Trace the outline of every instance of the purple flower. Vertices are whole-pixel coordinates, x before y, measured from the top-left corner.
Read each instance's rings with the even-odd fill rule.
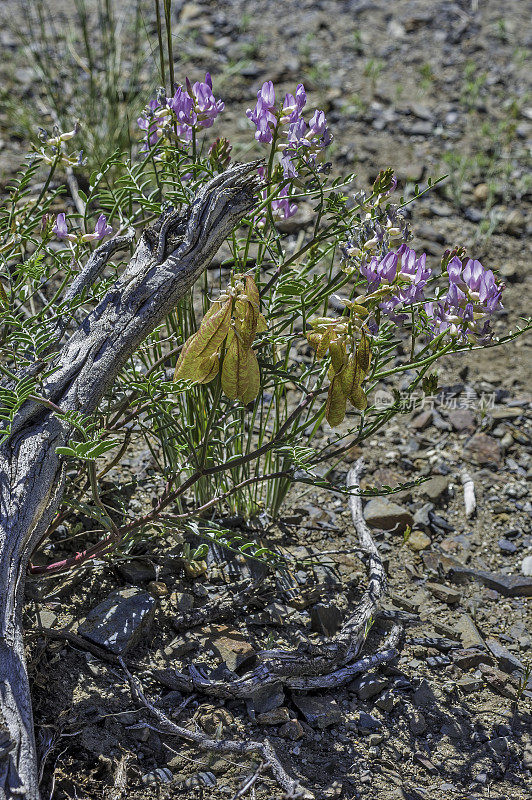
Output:
[[[306,137],[319,140],[315,143],[322,147],[324,147],[331,143],[332,138],[328,128],[324,112],[320,110],[316,110],[309,124],[309,132]]]
[[[98,219],[95,228],[95,233],[98,240],[102,239],[113,232],[113,227],[107,224],[107,220],[105,215],[101,214]]]
[[[449,289],[441,300],[425,305],[425,311],[432,329],[435,335],[447,332],[451,335],[463,338],[471,337],[484,338],[490,336],[490,318],[493,313],[502,308],[501,295],[504,287],[497,284],[493,272],[485,269],[478,260],[469,259],[464,266],[456,255],[447,265],[447,276],[449,280]]]
[[[206,73],[205,82],[196,82],[191,88],[191,94],[194,100],[197,125],[201,127],[207,128],[212,126],[215,118],[224,110],[225,106],[224,102],[215,98],[212,89],[212,81],[210,73]]]
[[[266,81],[257,94],[257,102],[255,108],[246,110],[246,114],[256,126],[257,130],[255,134],[255,138],[262,143],[271,143],[273,136],[272,127],[274,128],[277,124],[277,118],[273,111],[275,104],[275,91],[272,81]]]
[[[281,121],[283,124],[296,122],[299,118],[303,109],[306,104],[307,98],[303,83],[299,84],[296,89],[295,97],[291,93],[286,93],[283,105]]]
[[[145,131],[145,144],[142,150],[149,150],[157,141],[159,136],[157,122],[154,117],[154,112],[159,108],[159,104],[158,100],[151,100],[145,114],[137,119],[137,124],[141,130]]]
[[[397,272],[398,254],[393,252],[389,252],[381,259],[374,257],[366,264],[361,265],[360,270],[361,274],[367,279],[369,291],[372,292],[379,288],[383,280],[389,284],[395,280]]]
[[[298,211],[298,206],[296,203],[290,202],[289,193],[290,184],[286,184],[280,191],[277,199],[272,201],[271,205],[274,216],[280,219],[287,219],[294,215]]]
[[[55,224],[52,229],[52,231],[58,239],[63,240],[76,241],[77,239],[76,235],[68,233],[66,221],[66,216],[64,212],[62,212],[57,215]]]

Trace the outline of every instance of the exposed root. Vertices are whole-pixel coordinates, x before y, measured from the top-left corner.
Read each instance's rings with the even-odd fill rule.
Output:
[[[249,741],[218,740],[210,739],[207,735],[197,731],[192,731],[175,724],[159,709],[148,700],[138,679],[131,674],[120,657],[119,662],[126,676],[133,695],[157,720],[159,729],[164,733],[177,736],[193,743],[202,751],[222,753],[229,753],[239,756],[257,754],[261,757],[264,763],[271,771],[277,783],[284,793],[284,798],[306,798],[310,800],[315,796],[296,780],[290,777],[280,762],[271,744],[267,739],[263,742]]]
[[[397,654],[396,646],[402,633],[402,625],[395,624],[382,651],[354,661],[360,651],[379,610],[379,605],[386,588],[386,576],[379,553],[363,517],[361,500],[357,491],[364,462],[360,458],[348,473],[347,488],[355,491],[350,494],[349,503],[354,525],[363,551],[368,561],[369,580],[368,586],[361,599],[335,638],[324,644],[303,643],[291,651],[277,649],[258,652],[259,665],[243,676],[225,680],[210,680],[195,667],[190,665],[188,675],[176,675],[176,679],[184,690],[195,690],[221,698],[250,699],[265,687],[279,685],[298,690],[311,690],[336,688],[349,682],[354,675],[360,674],[380,664],[393,660]]]

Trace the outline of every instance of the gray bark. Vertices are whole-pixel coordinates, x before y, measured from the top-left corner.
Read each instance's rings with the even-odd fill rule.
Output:
[[[86,318],[60,349],[54,363],[57,368],[44,384],[41,395],[65,411],[92,413],[110,388],[127,360],[146,337],[174,307],[206,268],[226,237],[255,203],[257,163],[236,166],[214,178],[200,190],[186,214],[169,224],[162,222],[142,235],[132,259],[106,297]],[[24,654],[21,618],[26,568],[32,551],[45,533],[60,503],[64,487],[64,466],[55,449],[68,443],[70,428],[41,402],[27,401],[13,422],[11,435],[0,448],[0,799],[38,800],[39,794],[30,692]],[[94,259],[78,283],[86,285],[102,267],[101,260]]]

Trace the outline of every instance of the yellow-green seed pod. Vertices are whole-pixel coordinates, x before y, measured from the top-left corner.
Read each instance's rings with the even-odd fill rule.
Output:
[[[365,410],[368,404],[367,398],[361,386],[357,386],[359,387],[354,387],[352,391],[349,396],[350,401],[354,407],[361,411]]]
[[[342,422],[346,414],[347,396],[344,392],[339,377],[335,375],[329,387],[326,408],[326,418],[331,427],[335,427]]]
[[[345,341],[334,338],[329,342],[329,350],[331,357],[331,364],[336,374],[342,371],[347,361],[347,357]]]
[[[369,339],[363,329],[361,332],[361,339],[359,344],[356,349],[356,357],[357,363],[364,374],[368,373],[370,367],[371,357],[371,351]]]
[[[186,341],[177,363],[175,372],[174,379],[186,379],[202,383],[213,367],[209,359],[219,351],[230,330],[231,310],[231,300],[227,300],[223,305],[216,303],[216,308],[211,314],[211,308],[202,321],[199,330]]]

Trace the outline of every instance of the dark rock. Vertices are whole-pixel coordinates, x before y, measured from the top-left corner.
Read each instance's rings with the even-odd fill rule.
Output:
[[[486,645],[496,660],[499,668],[506,672],[513,672],[517,670],[525,673],[525,668],[522,662],[501,644],[494,639],[490,638],[486,640]]]
[[[194,598],[192,594],[188,592],[176,592],[172,594],[171,599],[173,604],[181,614],[187,614],[193,610],[194,606]]]
[[[132,584],[137,585],[140,583],[151,581],[156,579],[156,574],[154,565],[147,561],[136,559],[124,562],[118,562],[116,569],[124,580]]]
[[[459,602],[461,598],[461,593],[456,589],[450,588],[442,584],[431,582],[427,582],[424,587],[435,597],[445,603],[452,604]]]
[[[360,712],[359,716],[358,723],[359,728],[363,731],[376,731],[382,729],[382,722],[378,719],[372,715],[365,712]]]
[[[454,430],[458,432],[469,431],[473,431],[475,428],[475,416],[471,410],[463,408],[458,408],[448,412],[448,419]]]
[[[503,553],[508,554],[514,554],[519,550],[516,544],[504,538],[498,539],[498,544],[499,548]]]
[[[477,433],[468,442],[464,449],[465,456],[470,460],[480,465],[485,465],[494,467],[498,467],[502,460],[502,449],[500,443],[492,437],[482,433]]]
[[[299,710],[303,715],[307,723],[322,729],[339,722],[342,718],[342,713],[334,698],[330,696],[315,696],[302,695],[293,697],[294,703]]]
[[[288,720],[279,730],[279,735],[290,740],[294,741],[298,740],[303,737],[304,733],[303,728],[301,724],[298,720]]]
[[[239,631],[224,625],[217,625],[206,629],[202,637],[203,641],[203,647],[212,650],[227,666],[233,673],[246,660],[255,655],[255,651],[253,647]]]
[[[285,707],[279,707],[268,712],[262,713],[257,716],[257,724],[271,726],[269,725],[279,725],[288,722],[290,718],[288,709]]]
[[[443,667],[449,666],[452,663],[449,657],[445,655],[439,655],[437,656],[431,656],[426,659],[426,664],[433,669],[437,669]]]
[[[251,697],[251,704],[255,712],[259,714],[268,712],[284,704],[285,700],[284,690],[281,683],[275,683],[261,686],[254,691]]]
[[[309,609],[311,621],[311,629],[326,636],[331,637],[341,628],[343,615],[339,608],[333,603],[317,603]]]
[[[348,687],[349,690],[355,692],[360,699],[365,701],[378,694],[389,685],[389,681],[386,679],[379,676],[361,676],[351,682]]]
[[[429,519],[431,528],[437,528],[441,530],[441,531],[452,532],[455,530],[454,526],[450,523],[443,517],[429,510]]]
[[[108,649],[116,654],[123,654],[137,643],[153,620],[157,601],[149,593],[132,588],[112,592],[106,599],[91,610],[78,629],[78,634],[100,646]]]
[[[493,664],[493,660],[489,654],[484,650],[473,647],[453,651],[452,656],[453,662],[461,669],[465,671],[470,669],[477,668],[482,663]]]
[[[371,527],[394,531],[397,533],[403,533],[407,527],[413,525],[413,517],[410,511],[406,508],[385,498],[374,498],[367,503],[364,509],[364,516],[366,520]]]
[[[423,735],[427,730],[427,723],[423,713],[415,709],[408,712],[408,723],[409,729],[413,736],[419,737]]]
[[[392,711],[395,705],[395,697],[392,692],[386,691],[375,700],[375,706],[376,706],[383,711],[388,712]]]
[[[527,597],[532,597],[532,578],[516,575],[506,575],[502,573],[492,573],[467,567],[455,558],[431,551],[423,555],[423,560],[427,569],[437,572],[441,569],[453,582],[464,583],[470,578],[477,580],[505,596],[512,597],[522,596]]]

